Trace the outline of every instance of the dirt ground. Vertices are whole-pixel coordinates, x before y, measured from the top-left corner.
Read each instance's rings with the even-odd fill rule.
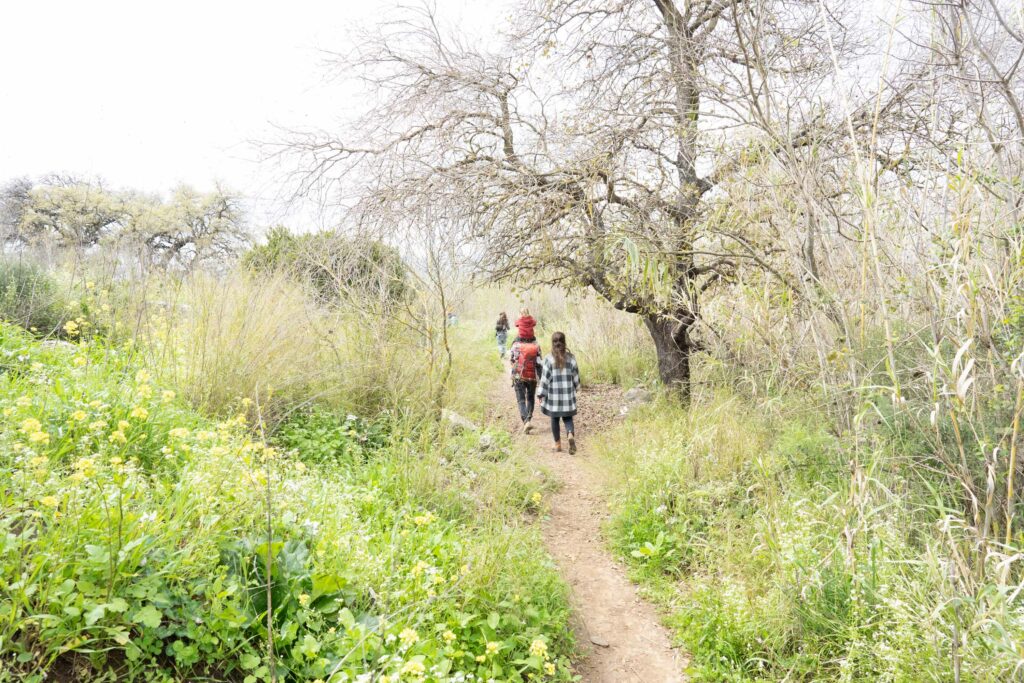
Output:
[[[502,425],[512,432],[534,462],[547,469],[560,485],[545,501],[546,513],[542,527],[547,549],[555,559],[564,578],[570,587],[576,622],[573,626],[584,655],[574,665],[585,683],[675,683],[687,680],[682,672],[686,659],[671,645],[668,632],[660,623],[655,608],[640,598],[622,566],[614,560],[604,545],[599,531],[609,512],[602,495],[603,483],[599,469],[589,462],[588,439],[614,419],[621,404],[621,390],[616,387],[602,386],[585,387],[579,397],[579,414],[575,420],[579,452],[575,455],[551,452],[552,439],[548,419],[537,410],[534,421],[535,429],[531,435],[522,434],[514,394],[506,377],[494,387],[488,421],[493,425]]]

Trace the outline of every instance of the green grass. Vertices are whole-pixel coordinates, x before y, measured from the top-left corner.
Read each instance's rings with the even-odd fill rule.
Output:
[[[268,444],[255,437],[241,414],[215,420],[197,413],[167,385],[157,385],[123,348],[84,342],[70,349],[44,348],[14,327],[0,326],[0,409],[5,414],[0,439],[0,503],[5,511],[0,525],[0,680],[40,681],[55,674],[90,681],[269,680],[271,663],[266,650],[266,558],[270,553],[276,676],[278,681],[347,680],[372,671],[381,680],[422,680],[460,672],[501,680],[568,680],[567,591],[539,546],[538,529],[522,520],[535,507],[540,484],[516,456],[481,458],[469,439],[451,436],[428,422],[382,418],[377,422],[295,414],[291,436]]]
[[[698,681],[952,681],[951,645],[955,626],[960,635],[961,681],[1009,681],[1021,659],[1013,644],[1024,638],[1014,583],[992,571],[976,595],[957,591],[948,580],[949,537],[957,538],[955,512],[935,503],[948,493],[908,478],[901,442],[880,432],[859,456],[846,441],[826,431],[824,417],[793,398],[758,403],[720,392],[687,409],[661,400],[605,435],[596,446],[602,463],[611,473],[612,518],[607,529],[610,544],[652,598],[665,608],[666,620],[692,658],[691,676]],[[941,530],[952,523],[952,537]]]

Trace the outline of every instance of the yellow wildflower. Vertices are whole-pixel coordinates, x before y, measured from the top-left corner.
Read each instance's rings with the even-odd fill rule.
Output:
[[[310,602],[310,595],[306,594],[307,593],[303,593],[298,596],[298,601],[302,607],[308,606]]]
[[[442,635],[442,637],[446,643],[450,643],[454,641],[457,637],[455,633],[450,630],[446,630]]]
[[[144,384],[150,381],[151,377],[150,373],[145,370],[141,370],[136,373],[135,379],[136,384]]]
[[[88,427],[92,431],[101,431],[108,426],[107,422],[102,420],[98,420],[90,423]]]
[[[162,399],[165,403],[168,402],[173,401],[176,396],[175,392],[171,390],[164,390],[161,394]]]
[[[151,397],[153,393],[152,387],[148,384],[140,384],[137,388],[136,392],[138,396],[144,399],[147,399]]]
[[[186,438],[189,434],[189,429],[182,427],[172,428],[168,433],[170,437],[177,438]]]
[[[93,400],[88,404],[91,408],[98,409],[102,407],[103,405],[101,401],[97,400]]]
[[[135,406],[130,413],[130,417],[142,420],[146,420],[149,415],[148,411],[145,407],[141,406]]]
[[[127,431],[131,429],[131,425],[128,421],[122,420],[118,420],[118,430],[123,431]]]
[[[421,575],[424,571],[424,570],[428,569],[430,565],[425,562],[421,560],[415,564],[412,570],[413,576],[417,577]]]
[[[410,646],[417,642],[419,638],[417,631],[411,628],[407,628],[399,633],[399,638],[403,645]]]
[[[529,654],[532,656],[547,659],[548,657],[546,642],[539,638],[533,640],[529,648]]]
[[[72,362],[74,366],[79,367],[86,366],[87,362],[86,358],[82,356],[76,356]]]
[[[500,643],[493,641],[489,641],[486,645],[486,654],[491,655],[496,654],[500,649]]]
[[[113,466],[116,467],[122,464],[123,463],[123,459],[119,457],[115,456],[109,459],[109,463]]]
[[[556,673],[556,668],[554,663],[550,662],[546,662],[544,665],[544,670],[547,675],[552,676]]]
[[[18,407],[23,408],[30,406],[32,403],[32,399],[24,394],[16,400],[14,404]]]
[[[435,517],[432,512],[428,512],[422,515],[415,516],[413,520],[417,526],[425,526],[429,524],[434,521]]]
[[[536,505],[540,504],[542,500],[542,496],[539,492],[535,492],[531,497],[532,502]]]
[[[93,289],[95,286],[95,282],[91,281],[87,281],[85,284],[85,289],[89,290]]]
[[[46,507],[55,508],[59,505],[59,500],[56,496],[50,495],[41,498],[39,502]]]
[[[468,564],[463,564],[460,568],[460,572],[462,575],[466,575],[469,573],[470,569]]]
[[[34,456],[30,461],[30,465],[34,467],[41,467],[49,462],[47,456]]]
[[[79,422],[86,420],[88,416],[86,412],[81,410],[76,410],[71,416],[72,420]]]
[[[486,656],[481,654],[482,655],[477,655],[475,658],[476,661],[481,663],[485,661],[486,661]]]
[[[29,418],[21,422],[21,431],[26,434],[30,434],[41,430],[41,424],[39,420],[34,418]]]
[[[9,417],[14,412],[14,408],[10,407],[7,407],[3,409],[3,416],[5,417]]]
[[[78,459],[74,464],[74,469],[85,477],[92,477],[95,473],[95,462],[94,458],[84,457]]]
[[[69,320],[64,324],[63,328],[66,333],[70,336],[76,336],[79,332],[79,326],[74,320]]]
[[[425,672],[425,667],[423,663],[417,660],[410,660],[404,664],[401,670],[402,675],[407,674],[415,676],[422,676]]]
[[[117,430],[112,432],[108,438],[111,443],[118,443],[125,444],[127,441],[126,437],[123,431]]]
[[[49,434],[43,431],[38,431],[32,433],[28,435],[29,441],[32,443],[48,444],[50,439]]]

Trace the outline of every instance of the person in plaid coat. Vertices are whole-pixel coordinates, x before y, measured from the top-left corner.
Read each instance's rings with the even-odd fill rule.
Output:
[[[570,454],[575,454],[576,448],[573,417],[577,414],[576,394],[580,386],[579,370],[575,357],[567,348],[565,335],[561,332],[555,332],[552,336],[552,353],[544,358],[541,368],[541,377],[537,393],[542,412],[550,418],[555,452],[561,452],[560,421],[564,422]]]

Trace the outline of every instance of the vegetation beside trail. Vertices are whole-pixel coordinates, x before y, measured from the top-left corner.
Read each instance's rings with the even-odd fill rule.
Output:
[[[248,285],[241,273],[225,288],[206,287],[200,277],[176,291],[190,293],[187,308],[141,307],[143,323],[113,306],[96,312],[96,322],[69,317],[64,343],[44,343],[9,323],[0,326],[2,549],[0,556],[0,680],[221,680],[228,681],[569,680],[567,591],[539,546],[537,527],[528,521],[541,503],[541,481],[498,441],[482,451],[478,434],[449,432],[417,404],[393,399],[405,380],[364,346],[338,357],[324,340],[302,341],[308,329],[298,323],[288,284],[271,276]],[[399,353],[405,339],[407,371],[429,385],[427,349],[411,336],[394,335],[388,353]],[[480,406],[478,374],[455,375],[468,378],[463,392],[455,378],[447,389],[471,415]],[[476,335],[452,329],[451,343],[468,349],[468,363],[493,363]],[[107,292],[91,283],[79,285],[77,307],[94,296],[117,302],[120,283]],[[351,314],[311,308],[324,317],[344,315],[356,334],[370,335]],[[342,382],[329,394],[312,390],[329,382]],[[268,408],[274,416],[273,433],[263,413]],[[172,291],[152,282],[152,292]]]
[[[668,401],[640,412],[600,440],[601,463],[613,472],[613,516],[608,529],[610,544],[665,612],[667,621],[691,656],[695,681],[813,680],[818,681],[952,681],[957,667],[963,681],[1013,681],[1022,659],[1019,647],[1024,631],[1014,587],[1020,568],[1017,554],[994,551],[977,576],[962,576],[971,567],[971,532],[956,511],[963,490],[922,471],[929,457],[905,416],[895,415],[874,423],[869,441],[859,448],[849,435],[831,432],[826,416],[804,395],[755,399],[719,389],[701,398],[699,410],[687,410]],[[957,585],[969,580],[977,587],[969,599]]]

